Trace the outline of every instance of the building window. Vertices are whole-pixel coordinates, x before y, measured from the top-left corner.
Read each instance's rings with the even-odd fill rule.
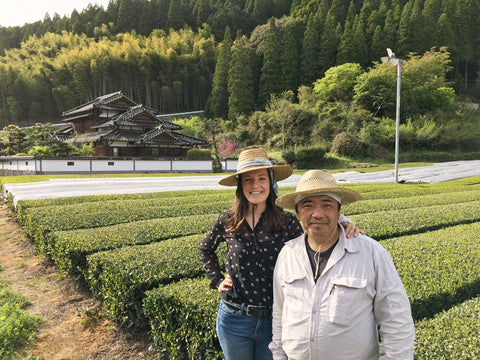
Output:
[[[114,147],[113,150],[113,156],[117,157],[118,155],[119,157],[119,151],[117,150],[120,150],[116,147]]]
[[[114,162],[112,161],[110,162],[108,162],[108,166],[114,166]]]
[[[67,161],[67,166],[74,166],[75,163],[73,161],[69,161],[68,163]]]
[[[28,161],[26,161],[25,164],[26,165],[28,166]]]

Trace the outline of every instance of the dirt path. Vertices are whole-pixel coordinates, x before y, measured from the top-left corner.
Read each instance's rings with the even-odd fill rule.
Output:
[[[120,330],[102,316],[100,303],[88,291],[78,288],[73,280],[60,274],[53,263],[44,257],[35,255],[32,243],[26,238],[14,215],[3,203],[0,207],[0,264],[2,268],[0,275],[11,287],[13,291],[23,294],[33,304],[27,308],[29,313],[41,316],[45,322],[37,330],[37,340],[28,347],[28,352],[39,360],[106,360],[119,359],[123,360],[150,359],[159,359],[149,354],[148,348],[150,344],[146,335],[133,335]]]

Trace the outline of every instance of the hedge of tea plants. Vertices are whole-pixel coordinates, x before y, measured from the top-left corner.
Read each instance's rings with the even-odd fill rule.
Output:
[[[16,208],[19,219],[38,251],[52,258],[60,269],[88,286],[94,295],[103,300],[105,312],[120,325],[127,327],[147,327],[151,334],[154,346],[166,359],[214,359],[222,357],[215,334],[215,320],[219,299],[218,293],[208,287],[198,255],[198,243],[222,211],[233,203],[234,190],[221,191],[179,191],[167,193],[91,196],[18,202]],[[478,323],[470,317],[478,311],[480,291],[480,217],[480,176],[437,184],[347,184],[362,194],[363,201],[342,207],[342,211],[370,236],[381,242],[391,255],[408,292],[417,329],[415,349],[417,359],[480,358]],[[221,265],[225,255],[225,246],[218,249]],[[281,195],[295,188],[280,188]],[[447,330],[457,327],[462,335]]]
[[[113,250],[93,254],[87,258],[88,262],[85,277],[89,283],[90,289],[95,295],[103,300],[104,307],[109,316],[115,319],[117,323],[128,326],[144,326],[146,321],[143,311],[142,305],[146,290],[177,281],[183,278],[192,278],[201,277],[204,273],[203,266],[199,257],[197,248],[202,235],[189,236],[171,239],[142,246],[128,246]],[[218,249],[218,253],[220,265],[224,268],[224,260],[226,253],[226,248],[223,243]]]
[[[86,256],[98,252],[127,246],[151,243],[175,237],[184,236],[207,232],[209,228],[217,218],[219,214],[208,214],[184,217],[163,218],[139,221],[103,227],[77,230],[53,232],[46,238],[44,252],[49,254],[61,270],[72,275],[82,273],[86,265]]]
[[[480,297],[476,297],[459,304],[432,317],[416,322],[415,359],[420,360],[443,359],[468,360],[478,359],[480,353],[479,349],[480,329]]]
[[[460,225],[431,232],[386,240],[381,242],[390,253],[401,277],[412,305],[412,314],[416,324],[422,324],[416,340],[416,357],[424,359],[456,359],[454,351],[449,356],[441,357],[437,347],[442,348],[446,344],[435,344],[429,347],[429,342],[439,333],[443,339],[454,338],[458,345],[467,342],[455,334],[456,328],[448,327],[464,320],[473,325],[478,326],[480,320],[470,318],[478,308],[478,301],[472,310],[469,305],[463,314],[453,309],[469,299],[480,297],[480,221],[467,225]],[[218,296],[209,291],[204,279],[198,278],[175,283],[148,291],[144,303],[144,312],[150,320],[153,339],[158,347],[170,358],[198,358],[203,353],[210,352],[218,346],[215,337],[214,322],[206,323],[207,319],[214,316],[217,309],[212,306],[212,302],[218,305]],[[478,327],[462,326],[462,333],[474,344],[461,350],[471,357],[458,356],[462,359],[474,359],[480,356]],[[441,320],[429,320],[437,314],[454,310],[459,318],[450,316]],[[199,341],[197,332],[190,329],[190,323],[195,323],[195,329],[204,336],[204,341]],[[443,322],[443,326],[428,328],[436,322]],[[205,299],[206,305],[202,306],[198,298]],[[429,351],[434,351],[435,356],[428,357]]]

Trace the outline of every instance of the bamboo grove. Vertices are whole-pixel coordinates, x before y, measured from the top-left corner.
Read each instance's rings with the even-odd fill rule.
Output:
[[[220,1],[214,0],[112,0],[106,9],[91,5],[80,13],[74,11],[70,18],[46,15],[43,21],[18,27],[0,28],[0,126],[58,122],[61,112],[108,92],[121,91],[138,102],[166,113],[206,109],[209,116],[226,118],[263,110],[271,95],[288,90],[296,91],[300,85],[310,86],[331,67],[349,62],[360,64],[365,70],[384,56],[386,47],[393,48],[399,57],[407,58],[411,53],[422,54],[434,47],[446,47],[451,55],[452,66],[447,79],[453,84],[457,93],[474,99],[478,94],[477,78],[479,68],[480,24],[477,20],[480,13],[480,1],[444,0],[241,0]]]

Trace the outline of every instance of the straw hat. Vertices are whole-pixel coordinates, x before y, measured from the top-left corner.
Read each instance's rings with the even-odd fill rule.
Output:
[[[273,165],[263,148],[251,148],[242,151],[239,156],[237,164],[237,172],[224,178],[219,181],[219,185],[230,186],[237,186],[237,175],[245,173],[253,170],[264,169],[272,169],[276,182],[287,178],[292,174],[293,170],[289,165]]]
[[[330,193],[339,196],[341,200],[341,204],[344,205],[349,204],[361,199],[361,195],[357,191],[347,188],[339,187],[334,177],[329,173],[319,170],[310,170],[303,175],[298,184],[294,193],[290,193],[279,197],[276,201],[277,205],[283,208],[294,209],[299,200],[310,195],[318,195],[324,193]]]

